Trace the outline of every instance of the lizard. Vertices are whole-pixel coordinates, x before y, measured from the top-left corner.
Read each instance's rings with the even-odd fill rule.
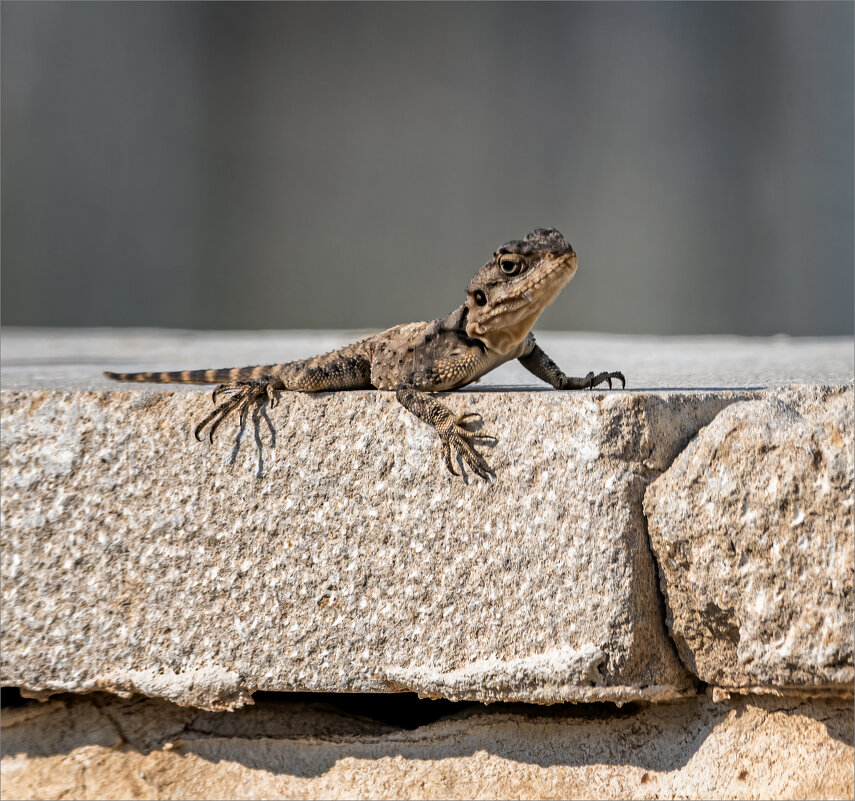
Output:
[[[613,378],[626,385],[622,372],[589,372],[583,377],[568,377],[539,346],[530,330],[541,313],[552,303],[578,270],[578,256],[560,232],[553,228],[537,228],[522,239],[505,242],[469,282],[464,303],[442,319],[399,325],[315,358],[271,365],[164,372],[104,373],[107,378],[122,381],[166,383],[218,384],[211,395],[215,407],[193,430],[197,441],[206,427],[211,443],[218,426],[234,412],[243,426],[249,407],[267,402],[274,407],[280,390],[318,392],[375,388],[395,392],[397,400],[419,419],[433,427],[439,437],[445,467],[456,476],[455,460],[485,480],[495,475],[477,446],[496,442],[494,438],[480,432],[483,421],[478,413],[456,415],[433,394],[462,388],[509,360],[516,359],[534,375],[559,390],[591,389],[606,382],[611,389]]]

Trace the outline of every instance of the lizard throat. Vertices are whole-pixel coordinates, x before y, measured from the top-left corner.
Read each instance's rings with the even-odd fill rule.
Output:
[[[481,340],[492,351],[504,355],[510,352],[525,339],[539,315],[539,310],[519,319],[511,325],[491,330],[485,330],[478,324],[467,326],[467,336]]]

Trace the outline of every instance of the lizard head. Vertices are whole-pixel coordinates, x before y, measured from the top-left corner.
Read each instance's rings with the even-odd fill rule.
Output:
[[[534,231],[521,240],[511,241],[503,245],[494,253],[493,258],[474,276],[467,289],[467,336],[483,341],[490,350],[506,355],[527,336],[535,321],[572,278],[577,270],[577,256],[558,230],[541,228]]]

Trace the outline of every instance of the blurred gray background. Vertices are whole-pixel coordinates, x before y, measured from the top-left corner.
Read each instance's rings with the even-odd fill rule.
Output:
[[[4,325],[159,326],[194,328],[375,328],[442,315],[463,301],[465,284],[499,244],[539,226],[558,226],[580,254],[579,275],[539,322],[539,328],[646,333],[849,334],[853,332],[853,6],[852,2],[473,4],[2,3],[2,321]]]

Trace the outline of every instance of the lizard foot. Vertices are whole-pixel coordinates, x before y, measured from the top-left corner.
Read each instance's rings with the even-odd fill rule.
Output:
[[[477,413],[465,413],[449,421],[446,426],[436,428],[441,439],[443,458],[447,469],[454,475],[459,475],[454,466],[454,456],[459,456],[464,464],[482,479],[487,480],[495,474],[481,454],[475,449],[475,444],[484,444],[493,445],[498,441],[495,437],[479,432],[484,419]]]
[[[625,388],[625,378],[621,371],[607,372],[602,372],[596,375],[591,371],[584,378],[584,386],[591,389],[604,382],[607,382],[610,389],[612,388],[612,379],[620,380],[623,388]]]
[[[213,443],[214,435],[219,426],[233,411],[237,411],[242,425],[252,403],[258,405],[265,399],[269,399],[271,407],[276,404],[275,392],[270,382],[264,379],[249,381],[244,381],[227,384],[221,384],[212,391],[212,401],[216,404],[220,394],[233,392],[234,394],[218,406],[194,428],[194,437],[201,442],[201,433],[207,425],[211,424],[208,433],[209,441]]]

